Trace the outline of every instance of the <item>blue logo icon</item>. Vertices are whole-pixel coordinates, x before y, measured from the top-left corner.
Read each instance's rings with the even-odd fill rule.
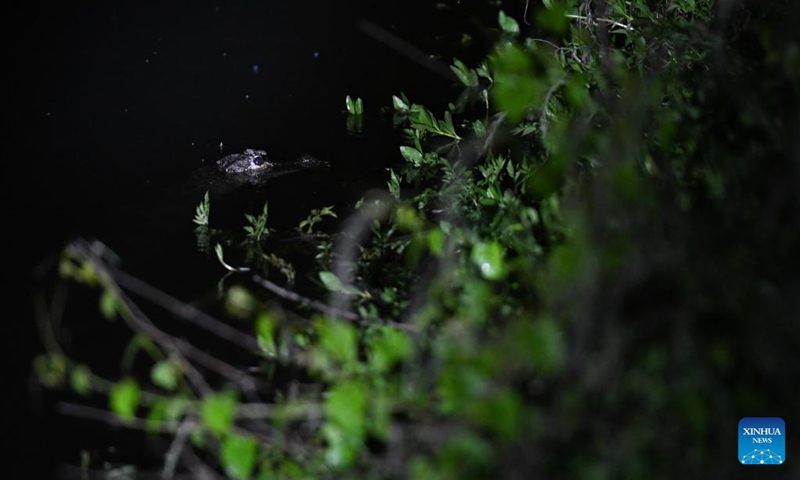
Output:
[[[738,448],[739,462],[744,465],[779,465],[785,463],[786,459],[785,452],[785,423],[783,419],[775,417],[746,417],[739,420],[738,433]]]

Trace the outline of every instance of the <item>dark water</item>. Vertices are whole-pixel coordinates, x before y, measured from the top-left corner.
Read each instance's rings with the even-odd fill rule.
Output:
[[[217,265],[195,250],[191,219],[194,200],[176,206],[159,204],[196,169],[208,165],[221,156],[251,147],[265,149],[274,157],[290,158],[306,151],[331,162],[324,174],[309,172],[279,178],[268,187],[238,196],[253,213],[266,201],[270,201],[270,225],[280,228],[296,225],[311,208],[334,204],[342,214],[366,189],[386,186],[386,168],[399,162],[397,135],[377,111],[401,91],[438,112],[459,93],[455,84],[362,32],[357,22],[367,20],[431,53],[454,54],[468,61],[490,40],[473,20],[481,9],[452,2],[446,10],[435,9],[430,2],[387,4],[363,0],[350,2],[257,2],[234,6],[208,4],[182,8],[173,5],[105,4],[95,7],[72,4],[7,13],[7,48],[11,50],[12,103],[22,108],[12,118],[3,178],[13,270],[12,281],[23,288],[8,295],[13,320],[6,322],[10,370],[15,380],[10,387],[14,408],[5,412],[13,427],[3,440],[19,455],[14,468],[43,479],[56,462],[77,461],[80,450],[108,441],[85,424],[55,417],[28,390],[31,355],[42,350],[31,317],[31,275],[37,265],[75,236],[101,239],[121,256],[124,268],[187,300],[209,288],[208,281],[220,275]],[[366,106],[364,132],[355,136],[345,130],[344,99],[347,94],[362,97]],[[107,329],[81,324],[82,307],[72,307],[64,321],[88,337],[81,349],[104,343]],[[473,35],[471,49],[461,51],[457,45],[463,32]],[[70,302],[84,302],[93,309],[92,297],[74,294]]]

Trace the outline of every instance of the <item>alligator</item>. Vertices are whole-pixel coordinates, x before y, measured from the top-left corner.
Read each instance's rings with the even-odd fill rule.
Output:
[[[226,177],[235,182],[259,185],[277,176],[311,168],[327,166],[327,162],[321,161],[310,155],[306,154],[301,155],[292,162],[278,163],[270,161],[265,150],[247,149],[242,153],[238,153],[225,156],[216,162],[218,170],[224,173]]]

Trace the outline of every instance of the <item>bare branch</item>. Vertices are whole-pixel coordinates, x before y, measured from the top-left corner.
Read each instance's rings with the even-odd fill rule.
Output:
[[[422,65],[438,75],[450,81],[457,81],[457,79],[451,70],[441,62],[436,60],[415,46],[373,23],[363,19],[358,22],[358,27],[366,34],[404,55],[410,59]]]
[[[189,434],[196,425],[196,420],[190,417],[186,417],[183,421],[178,429],[171,445],[165,456],[165,462],[162,474],[162,480],[173,480],[176,467]]]
[[[259,346],[254,336],[246,334],[222,322],[191,305],[177,299],[149,284],[121,270],[113,269],[112,274],[119,285],[161,307],[179,317],[191,322],[200,327],[234,344],[255,351]]]
[[[202,365],[239,384],[247,395],[251,398],[257,398],[256,389],[257,382],[253,377],[225,362],[216,358],[192,345],[186,341],[177,339],[156,327],[133,301],[128,297],[115,280],[113,272],[108,269],[102,258],[102,252],[97,245],[88,245],[84,240],[72,242],[71,247],[74,252],[84,257],[86,261],[90,262],[104,287],[113,293],[125,306],[125,316],[133,328],[139,330],[165,349],[182,359],[182,364],[187,370],[187,376],[204,396],[213,391],[205,381],[202,376],[187,359],[191,359]]]
[[[148,425],[147,420],[136,417],[124,420],[109,411],[83,405],[66,402],[58,402],[55,409],[61,414],[74,417],[98,421],[111,425],[130,429],[146,431],[154,431],[159,433],[174,434],[178,429],[180,424],[176,422],[163,421],[155,425]]]
[[[287,300],[292,301],[316,310],[329,316],[355,322],[366,322],[366,320],[352,312],[331,307],[324,303],[301,295],[293,291],[284,288],[258,275],[253,275],[252,279],[254,283],[258,284],[278,296]],[[411,325],[380,319],[376,319],[379,324],[412,332],[418,331],[415,327]]]

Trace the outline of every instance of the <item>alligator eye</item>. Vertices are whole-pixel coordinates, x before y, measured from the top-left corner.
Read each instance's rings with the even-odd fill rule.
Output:
[[[255,166],[262,166],[265,162],[263,158],[264,157],[258,156],[252,159],[252,164]]]

